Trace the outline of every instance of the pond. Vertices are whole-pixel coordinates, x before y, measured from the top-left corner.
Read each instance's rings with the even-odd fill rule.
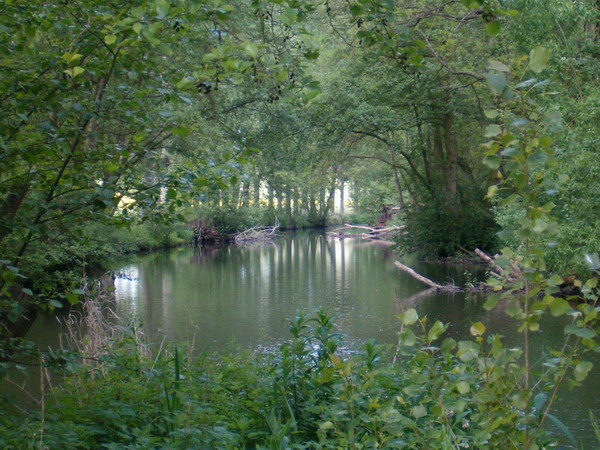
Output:
[[[272,349],[288,337],[288,321],[299,311],[312,312],[321,307],[334,316],[347,348],[355,348],[368,339],[391,344],[396,341],[399,324],[396,315],[411,306],[431,321],[439,320],[450,325],[446,334],[457,339],[468,339],[471,323],[481,320],[491,333],[501,333],[510,345],[520,345],[521,337],[514,322],[499,307],[489,312],[482,308],[483,299],[477,294],[437,292],[425,289],[421,283],[396,268],[393,263],[398,257],[388,245],[356,239],[338,240],[318,232],[286,233],[272,245],[232,246],[213,248],[182,248],[149,254],[120,269],[114,283],[116,301],[114,308],[120,317],[136,317],[142,324],[148,339],[156,342],[162,339],[193,342],[196,351],[212,350],[221,351],[231,344],[252,348]],[[600,373],[600,358],[597,359],[585,385],[571,392],[562,392],[555,413],[588,448],[596,444],[589,418],[589,409],[600,418],[600,402],[594,380]],[[412,258],[402,258],[404,263],[437,282],[453,281],[459,285],[484,277],[484,269],[434,263],[421,263]],[[542,332],[533,334],[537,354],[562,338],[564,321],[550,317],[542,326]],[[29,336],[38,341],[47,341],[51,319],[37,321]]]

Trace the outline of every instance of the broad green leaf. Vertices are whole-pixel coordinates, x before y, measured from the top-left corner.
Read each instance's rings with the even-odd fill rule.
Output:
[[[563,284],[564,281],[563,278],[558,275],[555,274],[546,280],[548,286],[558,286],[562,284]]]
[[[496,306],[500,299],[500,295],[498,294],[493,294],[489,296],[488,296],[487,300],[484,302],[483,306],[485,310],[490,310],[494,308]]]
[[[431,341],[438,339],[441,334],[444,333],[447,327],[440,321],[436,321],[433,325],[428,332],[428,340]]]
[[[576,381],[583,381],[587,376],[589,372],[592,368],[594,363],[582,361],[575,366],[574,373]]]
[[[577,441],[571,431],[555,416],[551,414],[547,414],[548,419],[559,429],[567,436],[575,448],[576,448],[580,447]]]
[[[495,170],[499,168],[501,163],[501,157],[498,155],[487,155],[483,160],[483,164],[490,168],[490,169]]]
[[[414,407],[413,407],[411,411],[411,415],[417,419],[423,417],[427,415],[427,411],[424,405],[418,405]]]
[[[406,346],[413,346],[416,342],[416,336],[414,332],[409,328],[407,328],[402,331],[399,335],[399,345]]]
[[[60,301],[52,299],[50,301],[49,299],[49,304],[55,308],[63,308],[63,304]]]
[[[414,308],[410,308],[404,312],[397,315],[402,324],[407,325],[407,326],[416,323],[419,317],[417,312]]]
[[[259,53],[258,47],[256,44],[252,43],[246,43],[244,47],[244,51],[245,51],[247,55],[254,59],[258,58],[258,51]]]
[[[142,25],[138,22],[136,22],[132,27],[133,31],[139,35],[142,29]]]
[[[487,34],[491,36],[497,35],[501,30],[501,25],[499,21],[491,21],[486,24],[485,27]]]
[[[569,325],[564,328],[564,334],[572,334],[580,337],[586,339],[591,339],[596,337],[597,333],[593,329],[582,327],[575,325]]]
[[[464,381],[460,381],[456,386],[459,393],[463,395],[469,392],[470,392],[470,384]]]
[[[529,61],[529,68],[533,71],[537,73],[541,72],[547,65],[549,61],[550,57],[550,50],[542,46],[538,46],[530,52]]]
[[[466,362],[474,359],[478,357],[480,349],[479,345],[475,342],[471,341],[459,341],[458,346],[457,356],[458,356],[460,360]]]
[[[484,75],[489,86],[492,91],[496,94],[501,94],[507,86],[507,80],[504,74],[498,73],[489,72]]]
[[[596,270],[600,269],[600,258],[599,254],[595,253],[597,254],[586,253],[585,255],[584,253],[584,261],[588,269],[592,270]]]
[[[111,45],[115,43],[117,39],[117,36],[114,34],[110,34],[105,36],[104,41],[107,45]]]
[[[495,124],[491,124],[486,127],[486,128],[484,136],[487,137],[494,137],[501,133],[502,131],[500,125]]]
[[[493,70],[501,72],[508,72],[510,71],[509,67],[502,63],[502,62],[495,60],[490,60],[487,67],[492,70]]]
[[[568,302],[561,298],[554,298],[550,305],[550,309],[552,316],[558,317],[563,315],[572,309],[571,308]]]
[[[77,293],[73,292],[67,292],[65,295],[68,302],[72,305],[74,305],[78,303],[79,301],[79,296]]]
[[[486,117],[490,119],[494,119],[499,116],[499,111],[492,109],[490,110],[484,110],[484,113]]]
[[[441,345],[440,350],[442,354],[447,354],[454,349],[456,345],[456,341],[451,338],[448,338],[444,339]]]

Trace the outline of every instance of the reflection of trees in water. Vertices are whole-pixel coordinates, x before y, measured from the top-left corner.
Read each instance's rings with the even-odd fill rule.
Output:
[[[222,251],[223,247],[214,245],[216,246],[201,246],[196,248],[189,259],[189,261],[195,264],[204,263],[208,260],[212,260]]]

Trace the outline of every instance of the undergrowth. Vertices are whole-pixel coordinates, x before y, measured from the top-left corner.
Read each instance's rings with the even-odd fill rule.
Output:
[[[62,357],[63,385],[46,393],[34,411],[17,410],[5,399],[0,417],[0,447],[7,448],[414,448],[518,448],[527,423],[531,448],[542,448],[553,443],[553,438],[541,425],[542,407],[547,400],[543,385],[527,399],[514,381],[522,375],[521,350],[503,347],[499,335],[480,340],[486,329],[476,324],[471,332],[479,338],[473,341],[440,340],[446,328],[440,321],[430,325],[412,309],[400,314],[399,341],[396,347],[380,347],[369,341],[350,357],[339,351],[342,339],[331,320],[322,310],[310,316],[300,314],[290,322],[291,339],[274,354],[233,353],[225,355],[193,354],[193,349],[174,345],[145,345],[137,327],[121,327],[118,331],[95,330],[105,337],[75,355]],[[535,402],[535,408],[525,408],[529,402]]]

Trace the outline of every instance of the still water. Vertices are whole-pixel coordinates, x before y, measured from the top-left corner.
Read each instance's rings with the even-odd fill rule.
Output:
[[[468,339],[470,325],[477,320],[485,323],[489,332],[502,334],[510,345],[520,345],[520,336],[513,321],[499,307],[489,312],[482,309],[483,298],[475,294],[432,292],[393,265],[398,256],[387,245],[355,239],[334,239],[318,232],[286,233],[273,244],[211,248],[183,248],[150,254],[120,269],[114,283],[116,301],[114,307],[119,317],[136,317],[151,341],[167,340],[193,342],[195,350],[222,350],[231,344],[252,348],[272,349],[288,337],[288,322],[298,311],[311,312],[321,307],[334,316],[347,348],[355,348],[368,339],[390,344],[395,342],[399,324],[395,316],[403,310],[413,307],[430,321],[440,320],[450,325],[446,334],[457,339]],[[562,392],[555,412],[578,438],[583,438],[587,448],[593,448],[599,442],[594,439],[589,417],[590,408],[600,419],[600,400],[595,381],[600,374],[600,358],[597,358],[585,386],[572,392]],[[466,268],[462,266],[420,263],[410,258],[402,258],[404,263],[437,282],[453,281],[459,285],[484,277],[483,269]],[[538,355],[561,340],[564,321],[550,318],[534,336],[534,346]],[[43,325],[42,321],[32,331],[33,338]]]

